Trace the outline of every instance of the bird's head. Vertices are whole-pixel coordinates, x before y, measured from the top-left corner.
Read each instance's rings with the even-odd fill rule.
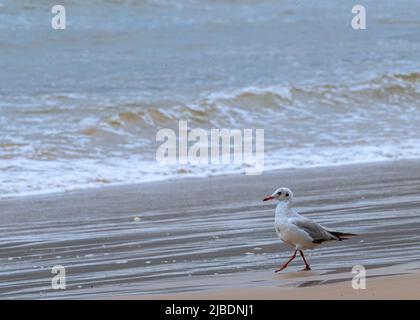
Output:
[[[289,188],[282,187],[277,189],[273,192],[273,194],[264,198],[263,201],[273,200],[284,201],[291,201],[293,197],[293,193],[292,192]]]

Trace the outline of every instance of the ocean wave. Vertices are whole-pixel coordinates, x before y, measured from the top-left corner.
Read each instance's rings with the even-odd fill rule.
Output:
[[[250,86],[238,89],[205,93],[194,99],[169,99],[153,101],[143,96],[105,96],[77,93],[67,93],[43,94],[37,97],[16,97],[4,99],[1,106],[0,125],[6,133],[0,139],[0,195],[5,196],[64,190],[188,177],[208,176],[244,172],[244,166],[195,166],[191,165],[168,167],[158,165],[155,159],[157,130],[161,128],[177,129],[179,120],[187,120],[189,128],[217,128],[256,129],[263,128],[265,132],[265,170],[293,167],[321,166],[376,161],[420,158],[420,130],[418,126],[420,119],[420,72],[387,74],[367,80],[344,83],[328,83],[313,85],[294,85]]]
[[[411,107],[417,107],[420,93],[420,73],[414,72],[405,74],[392,74],[379,77],[367,81],[355,82],[348,84],[322,84],[315,86],[252,86],[236,90],[216,92],[205,95],[192,102],[174,101],[146,105],[142,103],[116,106],[117,113],[102,120],[113,127],[130,127],[137,126],[150,128],[170,125],[178,119],[188,120],[194,125],[199,125],[207,127],[219,127],[228,126],[233,124],[240,125],[264,124],[268,118],[279,113],[285,116],[289,113],[299,112],[307,114],[311,113],[315,116],[319,111],[315,109],[322,105],[333,105],[338,107],[334,110],[330,110],[331,113],[339,113],[346,108],[350,108],[354,111],[360,108],[364,111],[368,108],[382,109],[388,113],[387,104],[395,100],[400,100],[406,103],[412,103]],[[260,115],[263,108],[267,116]],[[410,107],[402,104],[401,109]],[[359,105],[363,99],[365,104]],[[316,106],[313,109],[310,105]]]

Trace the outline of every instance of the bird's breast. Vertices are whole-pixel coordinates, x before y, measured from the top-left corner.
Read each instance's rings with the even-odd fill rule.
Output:
[[[280,239],[284,242],[290,245],[295,246],[299,248],[308,248],[308,245],[312,245],[312,241],[310,237],[306,233],[301,231],[297,227],[290,223],[284,222],[284,223],[280,221],[275,223],[275,229]]]
[[[286,241],[287,235],[289,231],[290,228],[289,227],[287,224],[279,222],[276,222],[275,224],[275,228],[276,232],[280,238],[284,241]]]

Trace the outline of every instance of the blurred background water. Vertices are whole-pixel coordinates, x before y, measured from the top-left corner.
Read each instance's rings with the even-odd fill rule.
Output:
[[[420,2],[413,0],[401,1],[363,1],[367,14],[367,30],[354,31],[351,27],[352,3],[341,1],[207,0],[93,1],[63,1],[67,16],[67,30],[57,31],[51,28],[53,1],[0,0],[0,196],[8,196],[193,176],[204,176],[244,171],[241,166],[159,166],[155,160],[157,130],[161,128],[177,128],[178,120],[188,120],[191,127],[210,128],[265,128],[265,169],[330,165],[394,159],[420,159]]]

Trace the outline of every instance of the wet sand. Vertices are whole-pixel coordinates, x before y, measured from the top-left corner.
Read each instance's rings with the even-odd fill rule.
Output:
[[[167,300],[240,300],[317,300],[321,299],[334,300],[344,299],[349,300],[356,299],[361,300],[384,299],[393,299],[416,300],[420,299],[420,280],[419,263],[405,264],[367,270],[366,282],[362,286],[353,288],[353,275],[346,273],[322,274],[315,272],[310,272],[303,274],[299,272],[294,272],[270,277],[260,272],[238,274],[233,277],[224,277],[224,281],[232,283],[233,278],[236,285],[250,283],[249,279],[257,277],[260,281],[264,281],[264,285],[258,285],[197,292],[153,295],[141,295],[121,296],[116,299],[131,299],[148,300],[152,299]],[[294,286],[295,280],[301,280],[303,285]],[[356,281],[356,286],[361,284]]]
[[[168,294],[172,297],[212,297],[211,291],[221,298],[241,298],[241,288],[247,288],[259,297],[286,298],[280,294],[273,296],[270,290],[285,290],[291,294],[302,287],[308,289],[349,284],[352,267],[357,264],[365,265],[369,276],[402,277],[395,274],[408,273],[415,275],[420,266],[420,198],[420,161],[402,161],[331,167],[267,172],[260,176],[230,176],[161,182],[0,200],[0,298],[158,298]],[[307,253],[314,271],[307,273],[296,273],[303,266],[298,259],[282,275],[274,275],[273,270],[290,256],[290,250],[277,239],[273,226],[274,203],[264,203],[260,200],[278,186],[288,186],[294,191],[297,206],[303,214],[331,228],[361,234],[351,240],[329,244]],[[51,290],[51,268],[55,265],[65,265],[67,276],[67,290]]]

